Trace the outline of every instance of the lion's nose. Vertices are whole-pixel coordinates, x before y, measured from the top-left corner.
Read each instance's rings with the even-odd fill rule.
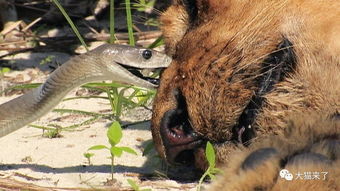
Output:
[[[177,88],[174,92],[174,96],[175,96],[178,103],[176,109],[173,109],[166,112],[161,120],[160,133],[165,149],[166,154],[166,158],[168,162],[173,164],[177,163],[184,164],[192,163],[194,159],[193,150],[201,145],[203,141],[192,128],[190,124],[185,99]]]

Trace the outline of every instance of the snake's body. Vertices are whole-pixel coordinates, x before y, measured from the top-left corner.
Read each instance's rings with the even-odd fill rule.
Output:
[[[119,45],[102,45],[94,50],[82,55],[74,57],[64,64],[51,74],[44,84],[37,88],[0,106],[0,137],[8,134],[38,119],[49,111],[59,103],[66,95],[71,90],[85,83],[93,81],[108,80],[150,88],[154,87],[155,85],[137,77],[125,70],[121,65],[124,65],[139,68],[155,68],[166,67],[170,62],[170,58],[158,52],[152,51],[152,56],[149,60],[142,57],[142,51],[145,51],[145,48],[141,48]]]

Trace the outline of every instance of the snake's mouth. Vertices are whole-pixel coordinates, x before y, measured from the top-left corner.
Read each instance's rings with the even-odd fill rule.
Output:
[[[148,68],[147,69],[143,68],[139,68],[118,63],[121,66],[128,72],[142,80],[146,81],[153,84],[154,85],[158,87],[160,82],[159,78],[158,78],[160,71],[164,69],[165,68],[156,68],[152,69]]]

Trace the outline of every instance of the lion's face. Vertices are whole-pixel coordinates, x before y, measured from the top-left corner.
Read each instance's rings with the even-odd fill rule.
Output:
[[[217,149],[222,145],[231,145],[237,143],[247,144],[249,140],[255,136],[256,115],[260,112],[263,100],[261,96],[270,91],[274,83],[282,80],[281,70],[286,62],[290,62],[289,42],[280,33],[278,28],[280,21],[277,16],[279,11],[271,11],[271,15],[267,10],[276,7],[268,5],[263,7],[245,3],[234,7],[233,3],[224,1],[200,0],[202,1],[178,0],[173,3],[161,17],[162,28],[168,53],[172,55],[173,61],[161,76],[161,83],[154,104],[152,123],[152,131],[156,147],[162,157],[172,163],[196,164],[198,168],[204,169],[203,149],[207,140],[215,144]]]

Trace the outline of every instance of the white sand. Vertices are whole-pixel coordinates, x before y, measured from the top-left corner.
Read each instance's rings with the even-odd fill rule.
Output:
[[[107,150],[93,151],[95,154],[91,159],[92,165],[87,164],[87,159],[82,155],[90,147],[94,145],[101,144],[110,145],[107,143],[106,130],[111,121],[103,119],[83,128],[77,128],[74,132],[62,131],[61,133],[62,137],[53,139],[42,137],[42,130],[30,127],[24,127],[4,137],[0,138],[0,178],[8,178],[41,186],[56,187],[91,187],[100,188],[111,178],[109,153]],[[138,177],[142,177],[149,174],[155,174],[155,170],[160,171],[160,161],[155,157],[143,157],[142,152],[145,142],[151,139],[151,133],[149,129],[149,122],[136,125],[130,126],[123,130],[123,139],[119,145],[133,148],[138,154],[138,156],[125,154],[120,158],[115,158],[115,169],[114,178],[118,180],[114,185],[123,188],[128,188],[127,179],[132,179],[144,188],[152,188],[152,190],[195,190],[195,183],[182,184],[175,181],[158,178],[153,178],[154,180],[141,181]],[[100,99],[78,99],[60,103],[57,108],[77,109],[87,111],[93,111],[97,112],[110,109],[108,101]],[[56,123],[56,120],[61,120],[57,123],[65,126],[83,121],[88,118],[83,116],[66,114],[60,115],[57,113],[51,112],[40,120],[32,124],[40,124]],[[133,110],[125,112],[123,117],[123,121],[142,121],[151,118],[151,112],[142,108],[137,108]],[[9,97],[0,97],[0,104],[11,99],[16,96]],[[72,91],[69,96],[74,96],[76,91]]]

